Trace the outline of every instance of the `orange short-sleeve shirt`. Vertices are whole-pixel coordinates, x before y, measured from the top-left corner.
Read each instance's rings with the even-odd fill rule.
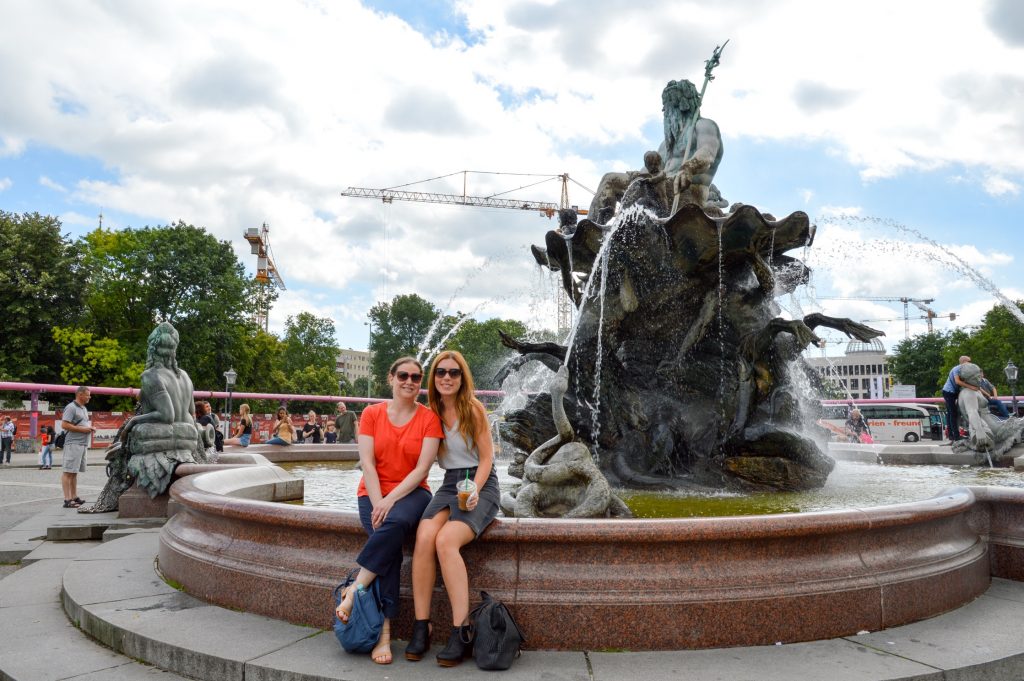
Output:
[[[403,481],[415,467],[425,438],[444,439],[439,417],[430,409],[420,403],[411,421],[401,427],[393,426],[387,414],[387,402],[382,402],[365,408],[359,421],[359,435],[373,437],[376,468],[382,495],[386,495]],[[357,496],[368,496],[364,479],[360,479]],[[429,491],[429,486],[424,478],[420,485]]]

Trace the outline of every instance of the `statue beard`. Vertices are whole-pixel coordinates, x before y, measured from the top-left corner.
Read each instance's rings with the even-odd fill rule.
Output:
[[[673,108],[666,112],[664,118],[664,130],[666,146],[669,151],[674,150],[684,131],[688,112]]]

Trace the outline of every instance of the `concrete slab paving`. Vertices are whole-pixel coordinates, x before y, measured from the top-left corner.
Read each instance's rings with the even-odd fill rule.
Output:
[[[942,671],[914,661],[888,654],[842,639],[782,645],[685,651],[666,651],[655,653],[589,653],[594,681],[614,681],[631,678],[647,681],[771,681],[793,681],[799,679],[838,681],[859,681],[889,679],[925,679]]]
[[[16,563],[41,545],[45,538],[45,528],[40,535],[39,530],[29,529],[23,530],[11,529],[0,535],[0,563]]]
[[[127,661],[122,665],[99,671],[71,677],[63,681],[176,681],[180,680],[184,681],[184,677],[158,668],[133,661]]]
[[[59,601],[61,579],[65,570],[70,564],[70,559],[58,560],[49,559],[35,562],[0,580],[0,609],[9,607],[36,604],[51,604]]]
[[[883,651],[945,670],[976,666],[1024,654],[1024,637],[1021,632],[1024,625],[1024,602],[1006,597],[1008,593],[1024,594],[1024,583],[993,579],[1003,595],[995,597],[985,594],[969,604],[943,615],[911,624],[857,637],[858,642]],[[1020,679],[1020,670],[1015,678]]]
[[[433,658],[442,647],[436,646],[419,662],[406,661],[403,655],[406,641],[395,641],[392,646],[394,661],[391,665],[376,665],[368,655],[350,655],[341,648],[331,630],[302,640],[272,653],[249,661],[245,666],[245,681],[335,681],[372,680],[405,681],[450,681],[458,679],[480,678],[482,673],[471,659],[454,668],[440,668]],[[589,681],[586,655],[581,652],[546,652],[542,654],[523,654],[510,669],[501,673],[501,679],[532,681],[540,679],[547,681]]]
[[[179,592],[164,582],[157,574],[154,567],[155,555],[148,558],[132,558],[119,561],[111,560],[82,560],[73,562],[66,571],[63,578],[63,590],[71,600],[81,606],[98,603],[115,602],[136,598],[174,594]]]
[[[87,632],[126,655],[187,676],[203,679],[243,680],[245,662],[283,648],[307,637],[318,634],[320,630],[290,624],[277,620],[207,605],[185,594],[176,591],[169,595],[82,605],[81,627]]]
[[[160,527],[147,528],[117,529],[110,527],[103,534],[101,541],[108,542],[138,533],[159,533]]]
[[[89,551],[98,545],[96,541],[76,541],[74,542],[44,542],[30,553],[23,557],[21,561],[24,566],[40,560],[55,559],[73,559]]]
[[[14,606],[0,610],[0,641],[4,641],[0,662],[1,676],[18,681],[55,681],[121,666],[128,661],[125,657],[99,645],[80,633],[68,620],[58,603],[54,602],[44,605]]]
[[[119,560],[142,558],[148,558],[152,560],[157,554],[159,546],[158,530],[134,530],[122,529],[117,531],[129,533],[117,542],[111,541],[92,544],[93,549],[79,558],[84,561],[105,560]]]

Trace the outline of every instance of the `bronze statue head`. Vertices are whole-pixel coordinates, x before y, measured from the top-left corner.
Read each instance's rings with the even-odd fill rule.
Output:
[[[179,342],[179,335],[175,328],[168,322],[162,322],[152,331],[148,338],[148,348],[146,365],[147,369],[158,366],[174,370],[177,375],[179,371],[176,361],[176,352]]]

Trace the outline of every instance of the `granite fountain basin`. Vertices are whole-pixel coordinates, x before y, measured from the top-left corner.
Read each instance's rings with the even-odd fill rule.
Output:
[[[474,593],[484,589],[510,606],[533,649],[678,649],[785,643],[843,636],[905,624],[957,608],[984,592],[993,576],[1024,581],[1024,490],[998,487],[955,487],[927,500],[883,506],[793,514],[710,518],[589,520],[499,519],[464,552]],[[332,590],[351,568],[366,537],[356,513],[276,503],[256,493],[261,475],[266,486],[281,486],[281,475],[233,469],[191,475],[174,483],[170,493],[178,511],[162,529],[158,564],[162,573],[194,595],[214,603],[299,623],[329,628],[332,621]],[[405,639],[411,628],[410,545],[403,571],[402,614],[395,624],[395,636]],[[435,597],[434,622],[448,621],[447,598]]]

